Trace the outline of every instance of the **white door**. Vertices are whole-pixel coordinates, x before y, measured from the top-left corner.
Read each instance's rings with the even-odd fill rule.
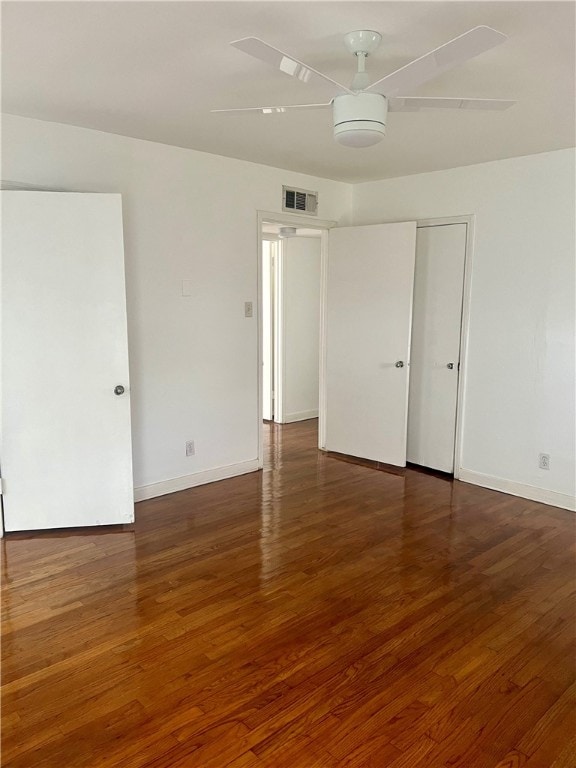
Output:
[[[330,230],[325,319],[325,446],[327,450],[400,466],[406,463],[408,385],[416,226],[415,221],[403,223],[340,228]]]
[[[417,464],[450,473],[454,471],[454,456],[463,289],[467,225],[463,223],[418,228],[417,237],[408,427],[408,461]]]
[[[2,192],[2,437],[0,449],[5,526],[7,531],[128,523],[134,520],[121,195],[32,192]],[[114,394],[117,386],[125,388],[123,394]]]

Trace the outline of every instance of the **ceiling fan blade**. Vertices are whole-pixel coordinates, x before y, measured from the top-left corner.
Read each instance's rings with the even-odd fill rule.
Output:
[[[487,110],[502,111],[516,104],[516,101],[499,99],[454,98],[442,97],[398,97],[388,98],[388,110],[392,112],[413,112],[446,109]]]
[[[487,26],[478,26],[402,67],[372,84],[366,89],[370,91],[377,87],[385,96],[395,96],[401,91],[412,89],[451,69],[507,40],[507,36]]]
[[[255,37],[249,37],[232,42],[231,45],[253,57],[262,61],[288,75],[295,77],[305,83],[317,81],[327,81],[340,90],[349,93],[353,93],[353,91],[288,54],[287,54]]]
[[[283,113],[289,110],[298,109],[302,110],[321,109],[329,107],[332,105],[332,101],[324,103],[279,106],[273,106],[259,107],[243,108],[221,109],[211,110],[212,113],[224,113],[247,112],[256,112],[264,114],[268,114]]]

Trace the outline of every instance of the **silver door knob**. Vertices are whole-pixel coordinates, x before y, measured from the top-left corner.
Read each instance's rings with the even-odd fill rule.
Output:
[[[448,363],[446,367],[451,370],[454,368],[454,363],[450,363],[452,362]]]
[[[119,396],[123,394],[124,394],[125,390],[124,386],[120,385],[116,385],[114,389],[114,393]]]
[[[395,363],[395,367],[400,368],[404,367],[404,362],[401,360],[400,360]]]

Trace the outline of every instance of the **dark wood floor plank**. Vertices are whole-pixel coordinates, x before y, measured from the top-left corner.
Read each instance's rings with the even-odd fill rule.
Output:
[[[317,452],[315,421],[283,426],[268,424],[265,471],[138,503],[134,530],[113,529],[9,535],[2,541],[3,766],[10,768],[341,768],[574,768],[576,607],[574,514],[410,468],[401,474],[380,471]]]

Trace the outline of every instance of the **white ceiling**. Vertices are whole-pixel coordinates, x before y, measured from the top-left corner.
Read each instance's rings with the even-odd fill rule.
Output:
[[[93,128],[351,182],[417,173],[574,146],[575,4],[569,2],[291,2],[3,2],[2,99],[4,112]],[[271,69],[228,45],[231,40],[256,35],[348,85],[356,64],[341,42],[345,32],[365,27],[382,32],[383,44],[367,64],[374,80],[473,27],[483,23],[510,35],[509,41],[406,95],[421,95],[517,99],[519,104],[504,113],[475,111],[396,113],[389,115],[386,140],[373,148],[351,149],[337,145],[332,138],[331,110],[277,114],[211,115],[210,109],[327,101],[334,95],[329,85],[309,86]]]

